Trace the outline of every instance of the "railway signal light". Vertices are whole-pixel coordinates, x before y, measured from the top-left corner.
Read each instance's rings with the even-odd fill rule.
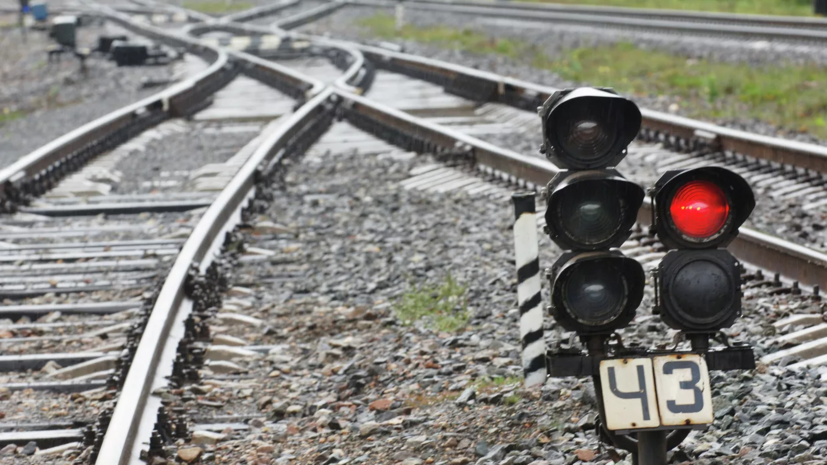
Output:
[[[634,103],[605,90],[588,88],[556,92],[540,109],[544,140],[540,150],[562,170],[546,185],[546,233],[564,252],[547,272],[551,283],[551,303],[549,310],[560,328],[578,333],[585,350],[561,345],[546,354],[548,373],[552,377],[593,376],[601,420],[600,437],[635,454],[634,463],[660,465],[666,461],[666,451],[681,442],[693,427],[714,421],[708,370],[754,369],[753,349],[745,345],[710,349],[710,334],[731,325],[740,314],[740,264],[724,247],[734,239],[756,203],[749,185],[739,175],[718,167],[667,172],[651,191],[653,228],[668,249],[655,275],[656,307],[667,325],[684,332],[692,348],[671,353],[624,345],[616,331],[631,323],[644,294],[645,274],[641,264],[617,250],[630,236],[645,194],[642,188],[626,179],[615,169],[641,126],[641,115]],[[540,292],[528,292],[528,267],[518,258],[519,295],[534,296],[521,302],[521,335],[524,341],[524,359],[533,354],[527,338],[542,339],[542,325],[531,317]],[[540,371],[528,369],[526,379]]]
[[[748,183],[740,176],[726,169],[717,167],[705,167],[690,170],[666,172],[658,181],[654,189],[655,209],[655,225],[658,237],[669,248],[707,249],[726,246],[737,236],[739,227],[745,222],[755,205],[754,195]]]
[[[566,251],[551,268],[552,303],[549,309],[559,325],[584,337],[609,334],[630,323],[642,298],[645,279],[641,264],[611,249],[620,246],[629,236],[644,197],[644,191],[640,186],[627,180],[613,168],[625,156],[627,146],[636,136],[641,124],[640,112],[634,103],[605,89],[582,88],[560,91],[552,95],[539,110],[542,121],[544,141],[541,151],[562,170],[547,185],[546,231],[554,242]]]
[[[725,247],[737,236],[739,227],[745,222],[755,205],[754,195],[749,185],[742,177],[724,168],[706,167],[691,170],[671,171],[663,175],[654,188],[654,223],[658,237],[670,250],[658,266],[658,308],[665,323],[675,329],[697,333],[711,333],[730,326],[740,315],[741,303],[740,282],[740,265],[730,253],[719,247]]]

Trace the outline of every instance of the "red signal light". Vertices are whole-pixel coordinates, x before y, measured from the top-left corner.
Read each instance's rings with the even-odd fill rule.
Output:
[[[702,180],[695,180],[687,183],[679,188],[671,200],[670,213],[675,227],[683,234],[695,239],[703,239],[710,238],[719,233],[726,223],[730,210],[730,206],[723,190],[713,182]]]

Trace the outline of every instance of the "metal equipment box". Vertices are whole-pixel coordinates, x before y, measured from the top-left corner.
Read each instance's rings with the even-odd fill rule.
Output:
[[[114,41],[111,46],[111,56],[118,66],[136,66],[143,65],[149,57],[149,53],[148,46],[144,44],[137,44],[120,41]]]
[[[57,43],[63,46],[74,48],[76,45],[76,39],[77,17],[73,16],[58,16],[54,18],[51,33],[51,35]]]
[[[104,35],[98,37],[98,44],[97,51],[104,53],[110,53],[114,42],[119,41],[125,42],[128,40],[126,36],[122,35]]]
[[[31,5],[31,12],[32,16],[36,21],[40,22],[45,21],[48,17],[48,9],[46,3],[38,3]]]

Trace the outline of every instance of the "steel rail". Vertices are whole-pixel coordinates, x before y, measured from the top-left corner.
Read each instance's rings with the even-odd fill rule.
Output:
[[[363,93],[364,89],[359,83],[365,78],[365,74],[369,72],[365,58],[361,51],[349,42],[331,39],[324,37],[294,33],[290,33],[276,26],[266,27],[236,22],[218,23],[200,24],[186,28],[186,34],[197,36],[216,31],[228,32],[238,35],[254,35],[275,34],[284,39],[305,39],[315,46],[339,51],[351,57],[350,63],[339,78],[333,83],[338,87],[359,94]],[[247,59],[262,60],[254,55],[245,54]],[[227,51],[232,56],[239,52]]]
[[[379,66],[392,67],[407,74],[426,79],[444,86],[450,91],[478,100],[503,103],[524,108],[535,108],[553,93],[556,89],[440,61],[344,41],[336,41],[332,46],[348,45]],[[719,149],[770,161],[816,170],[823,173],[827,171],[827,148],[811,144],[754,134],[651,110],[642,109],[643,127],[649,131],[665,133],[677,139],[698,140],[716,145]],[[784,275],[808,285],[824,286],[827,282],[827,255],[757,231],[742,227],[742,235],[730,246],[741,259],[760,267],[782,271]],[[494,156],[490,144],[478,146],[476,141],[476,151],[488,155],[477,161],[494,170],[542,186],[552,175],[550,163],[542,169],[537,167],[535,159],[514,153]],[[468,143],[476,139],[442,128],[442,138],[449,134],[454,143]],[[382,114],[384,118],[393,115],[406,120],[402,113],[385,108]],[[651,216],[644,207],[640,222],[647,224],[646,218]],[[420,127],[437,127],[420,119]],[[273,29],[278,32],[280,26],[274,25]],[[362,100],[362,109],[368,100]]]
[[[232,60],[246,63],[242,71],[248,74],[259,73],[259,78],[278,69],[278,81],[269,81],[270,84],[283,81],[300,86],[312,84],[305,92],[304,98],[308,98],[320,92],[325,86],[322,82],[286,68],[268,66],[272,62],[241,51],[224,50]],[[182,31],[185,36],[194,36],[193,40],[198,41],[198,36],[211,32],[224,31],[236,34],[275,34],[283,39],[296,36],[276,26],[268,28],[242,23],[259,16],[245,16],[234,20],[229,15],[224,17],[186,26]],[[355,92],[362,90],[348,83],[358,78],[366,63],[361,52],[345,43],[333,45],[334,41],[319,37],[317,45],[340,49],[353,56],[352,64],[337,82]],[[343,5],[336,5],[334,9],[327,8],[330,4],[325,5],[285,18],[289,23],[299,25],[306,21],[312,21],[323,15],[329,14]],[[135,0],[145,5],[150,5],[182,13],[190,16],[198,12],[185,8],[163,4],[153,0]],[[277,4],[278,8],[272,9],[274,5],[267,5],[271,13],[287,6],[293,6],[302,0],[289,0]]]
[[[677,33],[710,36],[756,37],[771,40],[816,42],[821,43],[827,41],[827,30],[818,30],[789,27],[775,27],[751,25],[715,24],[656,19],[643,19],[632,17],[603,16],[595,14],[501,8],[490,6],[463,5],[422,4],[416,2],[406,3],[404,8],[412,10],[419,10],[437,14],[441,12],[478,16],[484,16],[535,22],[539,21],[548,22],[552,21],[595,26],[639,29],[651,32]],[[350,0],[352,4],[359,4],[360,0]]]
[[[302,25],[306,24],[333,13],[347,4],[345,2],[334,1],[319,6],[315,8],[297,14],[289,17],[278,20],[273,23],[275,27],[286,30],[296,28]]]
[[[245,52],[229,50],[227,52],[231,59],[242,63],[242,73],[255,77],[272,86],[302,100],[308,99],[324,91],[326,85],[321,81],[302,74],[287,67],[276,65],[272,62]],[[288,88],[292,86],[299,90],[295,93],[285,89],[285,83]]]
[[[344,116],[349,119],[362,118],[372,121],[374,124],[387,126],[393,130],[421,141],[424,149],[450,152],[468,153],[472,161],[484,172],[510,176],[512,181],[521,181],[530,183],[536,186],[544,186],[559,170],[556,166],[547,161],[534,157],[529,157],[484,141],[382,104],[368,98],[350,93],[343,89],[337,89],[337,93],[344,101],[342,105]],[[415,142],[412,148],[419,148]]]
[[[194,263],[200,263],[202,271],[206,266],[215,243],[254,189],[253,179],[256,168],[266,161],[278,156],[290,137],[298,132],[298,128],[331,109],[327,104],[334,94],[341,101],[339,111],[348,121],[395,143],[404,143],[417,150],[467,158],[477,169],[526,185],[542,186],[559,171],[553,164],[541,159],[522,155],[383,105],[344,89],[328,87],[316,95],[264,142],[207,211],[182,249],[156,303],[128,375],[97,462],[101,465],[128,463],[140,439],[135,436],[139,425],[164,345],[174,343],[167,338],[178,308],[184,301],[183,286],[187,272]],[[778,263],[784,263],[785,275],[807,284],[823,284],[827,273],[827,256],[773,237],[744,228],[732,247],[741,259],[765,268],[777,269]],[[507,88],[520,82],[497,77],[492,94],[495,100],[517,90]],[[461,69],[455,69],[449,73],[452,80],[481,78],[487,89],[492,82],[487,80],[489,72],[470,76]],[[278,68],[274,63],[263,63],[246,54],[237,53],[235,59],[249,63],[254,67],[267,65]],[[523,87],[518,91],[530,96],[548,89]],[[652,215],[645,205],[640,214],[642,224]],[[431,68],[420,63],[415,68],[426,71]],[[440,76],[446,78],[442,67]]]
[[[238,221],[237,213],[254,192],[254,180],[258,167],[283,154],[282,150],[296,133],[326,109],[323,105],[333,93],[332,89],[326,89],[303,106],[266,139],[243,166],[204,214],[182,248],[166,279],[153,308],[118,400],[98,457],[97,465],[127,465],[134,455],[134,445],[141,442],[136,435],[157,369],[164,349],[170,344],[178,344],[168,338],[179,309],[185,298],[184,287],[189,270],[193,264],[199,264],[201,270],[206,269],[213,257],[208,254],[222,231],[227,230],[230,221]]]
[[[776,26],[791,28],[798,28],[827,29],[827,19],[817,17],[772,15],[744,14],[685,10],[632,8],[591,5],[515,2],[511,1],[501,3],[467,0],[415,0],[411,3],[450,6],[482,6],[506,10],[517,10],[557,12],[596,15],[606,15],[614,17],[625,17],[692,22],[739,24],[743,25]],[[394,6],[395,3],[372,0],[356,0],[360,3],[369,3],[385,6]]]
[[[226,15],[217,19],[218,23],[239,22],[248,21],[273,14],[290,7],[297,5],[302,0],[282,0],[282,1],[257,7],[239,12]]]
[[[377,66],[396,66],[406,74],[430,80],[446,87],[449,91],[478,100],[503,103],[526,109],[536,108],[557,89],[523,81],[440,61],[344,41],[337,41],[360,51]],[[827,148],[811,144],[759,135],[642,108],[643,127],[654,132],[661,132],[677,139],[696,140],[717,145],[719,149],[770,161],[816,170],[823,173],[827,172]],[[353,107],[373,114],[375,119],[385,118],[399,122],[412,133],[428,128],[435,140],[448,144],[466,144],[474,150],[476,161],[490,170],[542,186],[552,177],[557,169],[551,163],[512,152],[504,152],[489,144],[375,103],[368,99],[343,96]],[[730,247],[740,259],[762,268],[775,270],[806,285],[827,286],[827,255],[748,228],[741,228],[741,234]],[[651,203],[647,199],[638,221],[645,225],[651,224]]]
[[[362,52],[349,43],[317,36],[301,35],[296,34],[297,37],[305,37],[316,45],[333,49],[337,49],[351,56],[351,63],[348,67],[334,83],[335,86],[353,93],[360,94],[364,93],[365,87],[355,84],[362,81],[366,74],[371,72],[366,66],[368,65]]]
[[[526,109],[538,108],[557,89],[441,61],[346,41],[338,40],[337,45],[346,46],[359,51],[378,66],[395,66],[398,71],[418,77],[449,87],[449,91],[479,101],[498,102]],[[644,129],[652,137],[665,136],[669,138],[712,145],[722,150],[827,174],[827,147],[785,139],[760,135],[653,110],[641,109]],[[271,29],[277,33],[286,28],[282,25],[274,24]],[[351,3],[369,0],[339,0]],[[827,20],[817,20],[823,22],[827,28]],[[443,3],[438,0],[429,3]]]
[[[422,139],[421,144],[433,144],[425,150],[454,152],[458,147],[469,153],[470,157],[481,171],[512,181],[528,182],[536,186],[543,186],[558,172],[558,168],[548,161],[523,155],[491,144],[389,107],[364,97],[353,95],[340,90],[345,116],[359,126],[360,121],[371,120],[379,135],[390,130],[414,139]],[[739,235],[729,247],[740,260],[758,267],[779,272],[788,278],[810,286],[817,285],[823,288],[827,282],[827,255],[761,232],[741,227]],[[651,199],[647,198],[638,215],[638,223],[650,227],[652,215]],[[362,123],[362,129],[371,130]]]
[[[557,89],[445,62],[351,42],[351,46],[359,50],[376,66],[420,78],[444,86],[451,92],[482,102],[497,102],[525,109],[535,109]],[[827,173],[827,147],[785,139],[760,135],[652,110],[641,109],[643,130],[689,141],[698,141],[715,146],[719,149],[760,159]]]
[[[163,355],[178,343],[169,337],[176,321],[181,321],[177,311],[185,299],[184,284],[191,266],[197,263],[202,271],[209,266],[219,235],[239,219],[238,212],[255,191],[254,179],[259,166],[271,164],[284,155],[284,150],[298,133],[323,113],[331,111],[325,104],[333,93],[333,89],[292,70],[242,52],[222,51],[227,60],[243,63],[244,71],[268,84],[304,99],[311,98],[263,141],[206,211],[183,246],[165,281],[151,313],[111,419],[96,463],[100,465],[123,464],[131,463],[136,456],[135,447],[141,445],[143,438],[137,437],[144,418],[144,410]],[[155,30],[154,38],[164,42],[180,43],[181,38],[164,31]],[[191,50],[203,50],[205,46],[195,40],[186,39],[183,43]],[[109,9],[106,14],[112,19],[119,19],[129,26],[136,26],[126,19]],[[162,360],[170,365],[173,360]]]

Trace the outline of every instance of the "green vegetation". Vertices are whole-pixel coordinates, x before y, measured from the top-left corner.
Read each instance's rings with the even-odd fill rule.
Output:
[[[185,1],[183,4],[183,8],[189,9],[201,12],[203,13],[216,15],[232,13],[232,12],[245,10],[253,8],[254,4],[244,1],[239,2],[221,1],[195,1]]]
[[[24,116],[24,114],[22,111],[16,110],[13,111],[8,108],[4,108],[0,113],[0,125],[13,121],[20,118]]]
[[[447,402],[453,402],[458,398],[460,394],[455,392],[453,393],[446,392],[437,394],[429,393],[411,393],[405,402],[405,406],[414,409],[422,409],[431,406]]]
[[[521,385],[522,381],[522,378],[513,376],[507,377],[486,377],[478,379],[474,384],[474,386],[478,392],[487,393],[497,392],[501,391],[503,387],[515,387]],[[504,405],[511,406],[517,404],[522,398],[518,392],[512,392],[503,398],[502,401]]]
[[[494,378],[484,377],[476,381],[475,386],[478,390],[484,392],[494,390],[501,387],[509,385],[516,385],[522,383],[522,378],[513,376],[505,377],[497,377],[492,377]]]
[[[564,4],[593,5],[640,8],[670,9],[708,11],[732,13],[779,15],[813,16],[813,5],[812,0],[522,0]]]
[[[388,39],[398,37],[419,42],[430,43],[445,47],[487,54],[494,54],[516,58],[525,51],[525,46],[522,42],[508,39],[497,39],[466,29],[461,30],[444,27],[418,28],[411,26],[405,26],[398,34],[395,27],[395,19],[391,16],[380,13],[371,17],[365,18],[360,21],[360,25],[368,29],[375,35]]]
[[[517,40],[491,38],[477,32],[440,27],[428,28],[404,27],[398,34],[394,27],[394,18],[386,15],[377,15],[363,21],[362,25],[376,35],[386,38],[402,38],[475,53],[506,56],[556,73],[566,79],[587,85],[610,86],[625,94],[633,96],[653,96],[666,95],[673,98],[685,116],[700,118],[751,118],[794,130],[808,131],[819,137],[827,137],[827,92],[827,74],[822,67],[797,65],[757,66],[724,63],[681,57],[663,52],[644,50],[631,44],[623,43],[593,48],[571,49],[559,58],[550,58],[540,48]]]
[[[442,285],[434,286],[424,286],[408,292],[401,297],[397,303],[395,309],[396,315],[404,324],[409,325],[421,319],[427,319],[430,327],[440,331],[453,332],[465,327],[469,320],[465,295],[466,288],[455,281],[449,274]]]
[[[681,98],[681,104],[690,116],[721,118],[754,118],[779,126],[800,130],[807,130],[822,137],[827,136],[827,93],[822,91],[827,83],[827,74],[824,69],[813,66],[765,66],[761,67],[688,59],[662,52],[646,51],[629,44],[618,44],[613,46],[572,50],[563,59],[551,61],[539,56],[535,56],[535,65],[552,70],[567,79],[599,86],[612,86],[624,93],[636,95],[668,95]]]

